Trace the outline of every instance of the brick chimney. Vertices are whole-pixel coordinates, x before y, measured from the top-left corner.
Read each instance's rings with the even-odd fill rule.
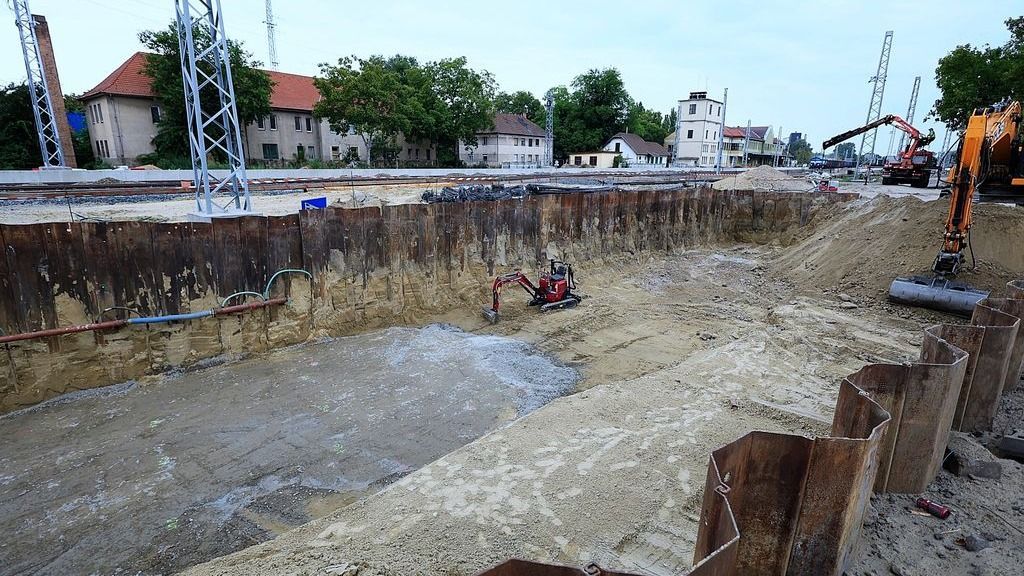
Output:
[[[32,15],[35,25],[35,32],[40,53],[41,63],[46,79],[61,142],[66,166],[70,168],[77,168],[72,135],[67,118],[64,100],[54,55],[51,37],[45,17],[38,15]]]

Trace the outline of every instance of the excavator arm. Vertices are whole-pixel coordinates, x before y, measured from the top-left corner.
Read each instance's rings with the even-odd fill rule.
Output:
[[[933,271],[944,276],[955,276],[960,272],[963,262],[963,251],[968,245],[968,237],[972,223],[972,207],[974,199],[989,173],[994,155],[1003,156],[1003,149],[1008,148],[1016,138],[1021,118],[1021,104],[1017,101],[998,108],[982,108],[975,110],[967,125],[958,155],[959,160],[950,171],[950,207],[945,228],[942,247],[933,264]]]

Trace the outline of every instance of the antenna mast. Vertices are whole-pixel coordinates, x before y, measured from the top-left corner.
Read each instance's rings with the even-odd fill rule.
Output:
[[[873,91],[865,124],[869,124],[880,118],[890,56],[893,36],[893,31],[887,31],[883,41],[883,45],[876,74],[871,80],[873,84]],[[856,176],[861,175],[862,165],[865,160],[866,153],[874,154],[877,132],[877,128],[863,134],[860,150],[860,156],[857,161]]]
[[[546,123],[545,154],[545,165],[549,167],[554,165],[553,158],[553,126],[554,120],[553,116],[554,104],[554,92],[551,88],[545,95]]]
[[[274,17],[272,5],[272,0],[266,0],[266,19],[265,23],[267,27],[268,45],[271,70],[279,70],[279,62],[276,45],[276,23]]]

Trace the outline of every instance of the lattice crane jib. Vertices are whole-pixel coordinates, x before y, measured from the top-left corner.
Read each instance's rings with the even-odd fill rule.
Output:
[[[50,94],[35,29],[36,24],[29,6],[28,0],[12,0],[12,7],[16,18],[26,71],[28,89],[31,100],[34,120],[43,162],[43,168],[60,168],[66,166],[58,124]]]
[[[553,156],[553,144],[554,136],[553,132],[554,118],[553,114],[554,110],[554,94],[553,90],[549,90],[545,95],[546,124],[545,131],[545,165],[550,167],[554,165]]]
[[[870,80],[873,84],[873,91],[865,124],[868,124],[880,118],[893,37],[893,31],[886,31],[876,75]],[[857,165],[856,174],[859,176],[867,154],[874,154],[877,134],[877,129],[868,132],[863,135]]]
[[[229,50],[220,0],[175,0],[182,72],[196,196],[196,216],[204,218],[247,214],[252,210],[232,78]],[[210,173],[210,161],[215,159],[227,165],[225,178],[217,178]],[[202,95],[207,95],[206,102],[216,102],[212,109],[204,109]]]

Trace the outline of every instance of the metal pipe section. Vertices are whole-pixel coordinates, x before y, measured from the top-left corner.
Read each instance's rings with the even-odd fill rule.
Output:
[[[264,301],[260,301],[215,309],[183,314],[136,318],[125,320],[117,320],[73,326],[0,336],[0,344],[93,331],[110,330],[132,325],[143,325],[193,320],[210,317],[236,314],[272,306],[282,305],[288,302],[287,298],[282,297]]]

